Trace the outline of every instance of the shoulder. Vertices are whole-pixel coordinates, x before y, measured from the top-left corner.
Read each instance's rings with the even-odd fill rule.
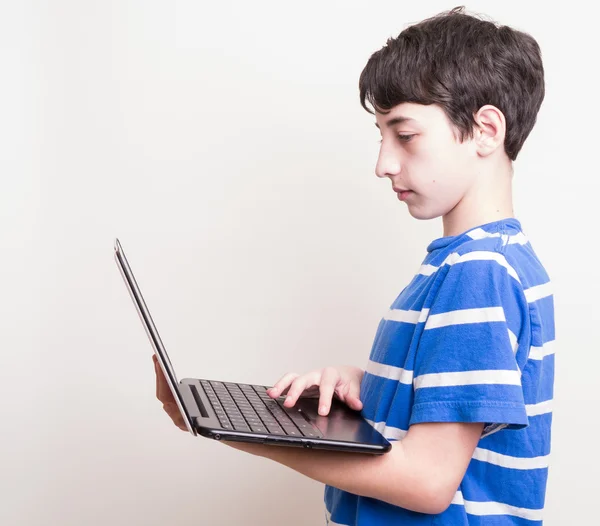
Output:
[[[504,232],[487,232],[482,229],[474,229],[468,233],[468,239],[446,256],[442,266],[452,267],[459,265],[462,272],[469,274],[486,273],[500,278],[504,272],[518,284],[518,288],[526,289],[549,281],[548,274],[534,250],[528,238],[522,231]]]
[[[509,246],[507,238],[498,236],[493,237],[489,236],[483,237],[476,237],[467,239],[449,253],[445,257],[439,268],[441,281],[459,277],[466,282],[473,280],[482,282],[490,279],[499,280],[509,277],[520,285],[522,281],[518,266],[514,266],[520,257],[516,258]]]
[[[514,317],[521,319],[526,311],[527,304],[520,265],[514,265],[520,261],[519,256],[514,257],[505,240],[499,237],[493,238],[487,237],[466,240],[449,252],[440,264],[430,290],[426,307],[430,307],[433,313],[448,311],[457,311],[477,309],[498,309],[503,306],[515,312]],[[500,315],[498,310],[481,311],[481,314]]]

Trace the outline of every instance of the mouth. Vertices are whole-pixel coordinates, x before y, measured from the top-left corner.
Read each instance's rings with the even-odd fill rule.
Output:
[[[407,199],[413,192],[410,190],[393,187],[393,189],[397,194],[399,200],[403,201]]]

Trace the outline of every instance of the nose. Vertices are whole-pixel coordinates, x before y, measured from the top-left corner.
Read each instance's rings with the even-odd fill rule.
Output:
[[[401,170],[400,158],[397,151],[382,143],[375,169],[375,174],[380,178],[390,177],[399,174]]]

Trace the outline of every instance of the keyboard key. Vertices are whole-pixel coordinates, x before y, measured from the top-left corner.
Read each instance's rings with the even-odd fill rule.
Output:
[[[251,431],[249,426],[246,424],[234,424],[234,429],[238,431],[242,431],[249,432]]]
[[[310,430],[314,429],[312,425],[309,423],[305,421],[303,422],[298,422],[294,424],[302,431],[307,430],[311,429]]]
[[[312,425],[308,423],[306,419],[298,412],[289,412],[288,415],[297,427],[301,429],[306,428],[312,428]]]
[[[260,424],[250,424],[251,429],[253,432],[262,433],[267,433],[267,429],[263,426]]]
[[[314,429],[306,430],[303,429],[302,432],[303,435],[307,437],[316,438],[320,438],[322,435]]]
[[[301,436],[301,432],[295,428],[292,428],[288,426],[283,426],[284,431],[285,431],[288,436]]]
[[[267,430],[268,428],[269,433],[277,435],[286,435],[285,431],[277,424],[270,424],[272,425],[267,425]]]
[[[282,425],[286,425],[294,427],[293,423],[285,413],[281,413],[283,414],[276,414],[275,416],[280,424]]]

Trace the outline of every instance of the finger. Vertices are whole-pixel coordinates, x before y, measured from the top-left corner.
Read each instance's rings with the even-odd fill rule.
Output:
[[[319,406],[318,411],[321,416],[326,416],[329,412],[334,391],[340,379],[339,372],[334,368],[328,367],[323,369],[320,381],[320,389]]]
[[[289,408],[294,406],[297,400],[306,388],[319,384],[320,378],[320,372],[309,373],[300,377],[296,378],[289,388],[288,394],[284,402],[284,406]]]
[[[272,388],[268,390],[268,394],[272,397],[275,398],[282,395],[287,392],[288,388],[294,380],[300,376],[299,374],[295,373],[286,373],[281,379],[276,382]]]
[[[281,378],[275,384],[271,389],[267,390],[267,392],[272,398],[276,398],[282,394],[290,385],[294,380],[300,376],[299,374],[295,373],[287,373]]]
[[[318,400],[320,393],[318,384],[310,387],[308,385],[301,395],[302,398],[317,398]]]
[[[154,362],[155,376],[156,392],[156,396],[160,401],[160,398],[159,393],[160,395],[159,386],[159,376],[158,365],[156,361],[155,356],[153,356]]]
[[[353,409],[358,410],[362,410],[363,404],[360,398],[360,385],[354,381],[349,384],[348,392],[346,396],[346,404]]]
[[[158,399],[164,403],[168,401],[168,400],[164,398],[164,394],[166,379],[165,381],[164,375],[159,365],[157,363],[156,367],[157,387],[157,395]]]
[[[174,403],[175,400],[163,372],[161,368],[157,366],[158,395],[160,401],[164,403]]]

